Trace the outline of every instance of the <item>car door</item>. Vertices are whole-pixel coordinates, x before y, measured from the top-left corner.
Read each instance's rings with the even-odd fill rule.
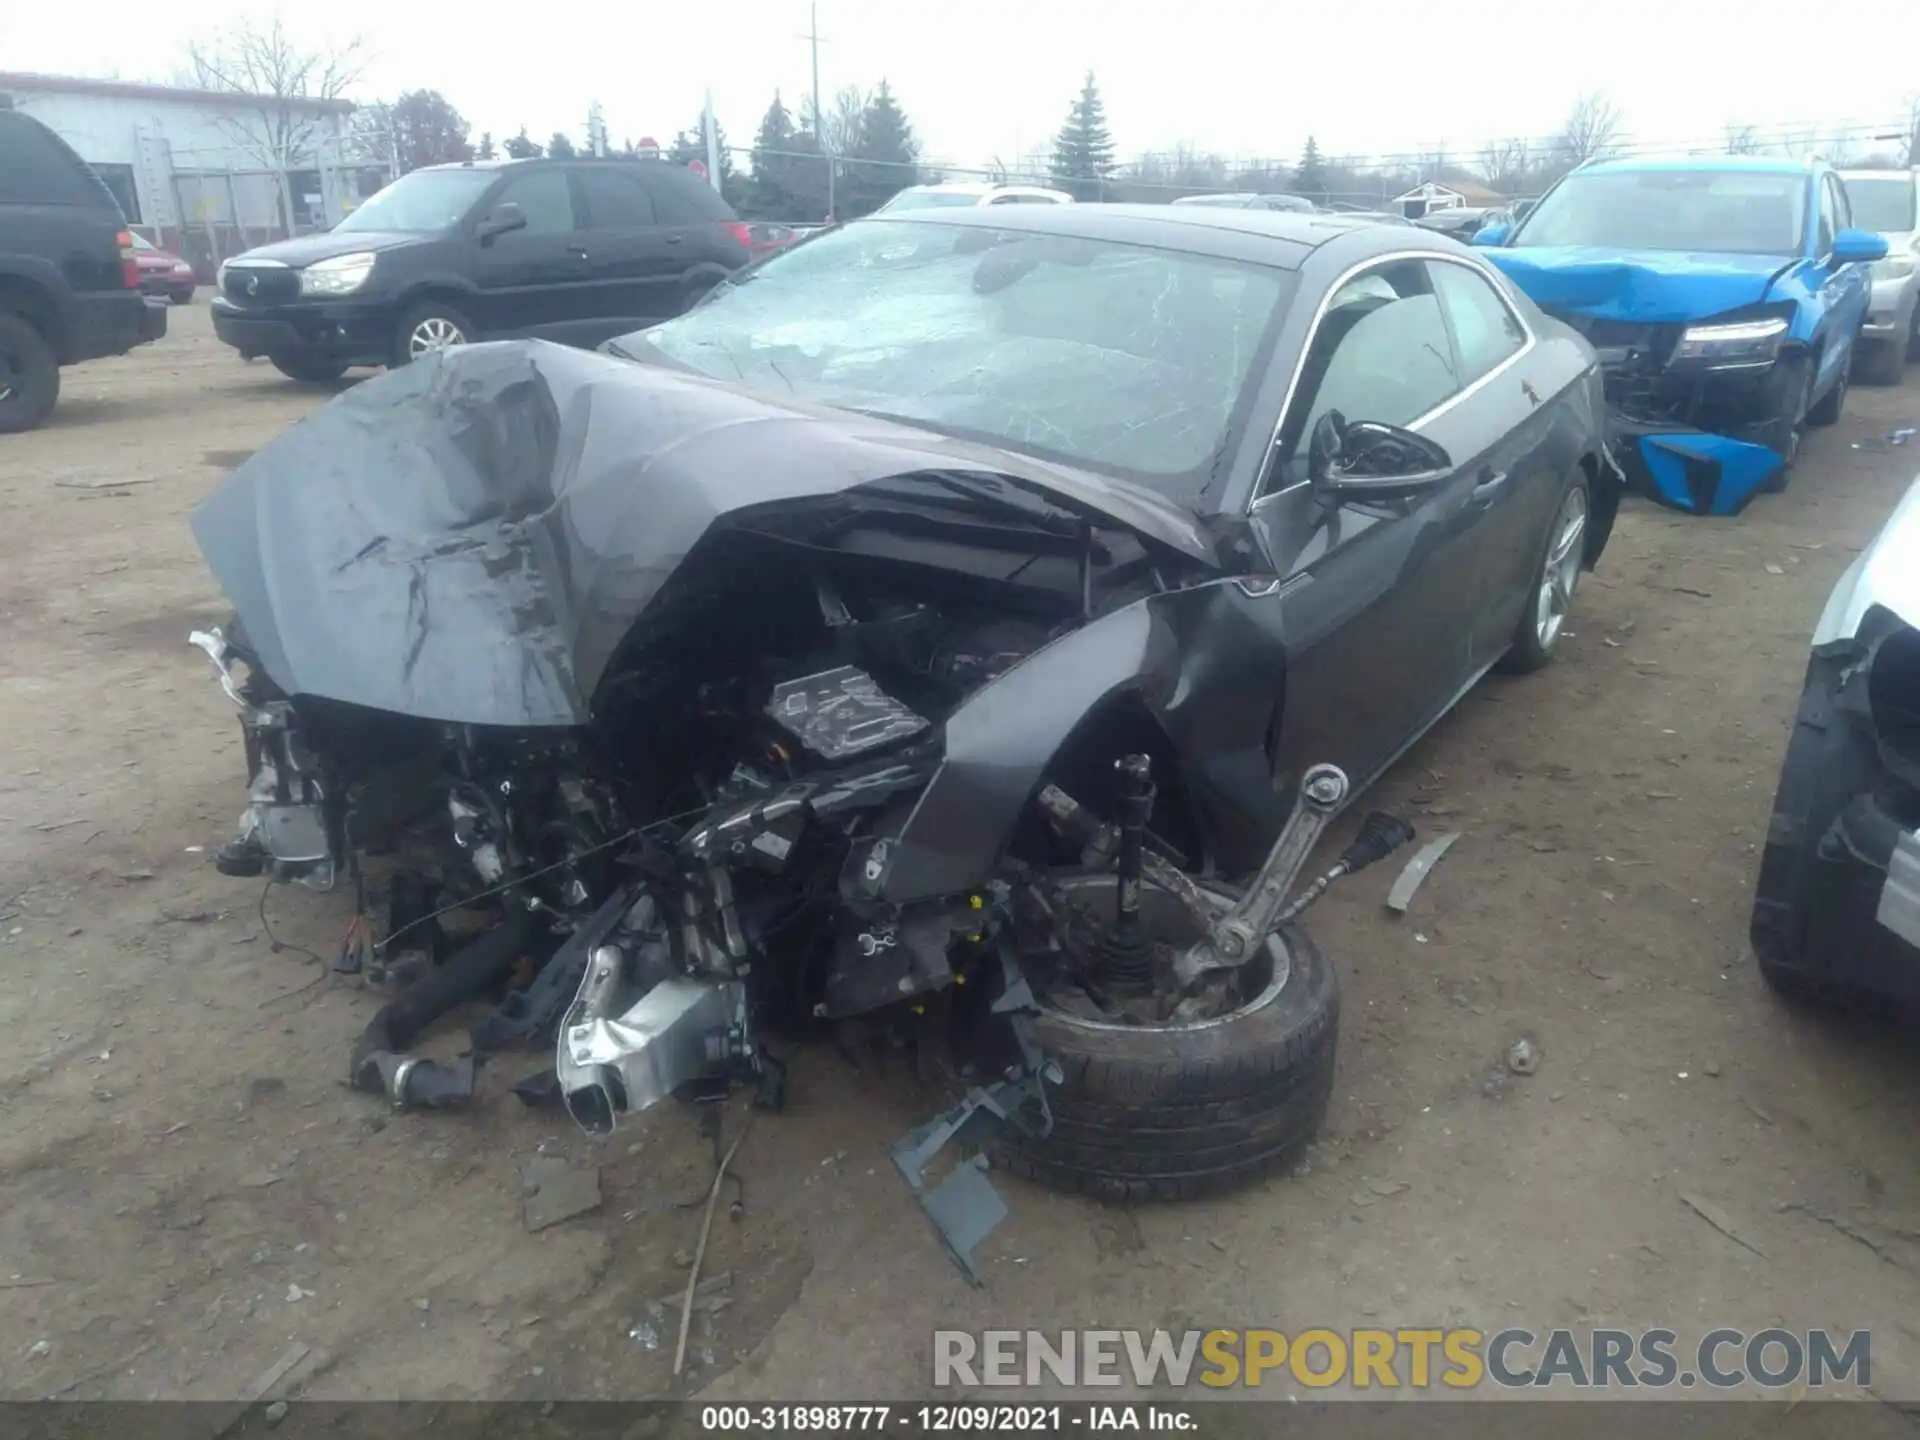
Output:
[[[612,162],[580,167],[574,174],[581,204],[589,291],[588,318],[605,332],[581,343],[595,343],[673,313],[673,299],[682,270],[685,238],[682,228],[662,226],[653,197],[638,175],[640,165]]]
[[[1475,262],[1430,258],[1426,263],[1455,345],[1461,389],[1446,417],[1435,417],[1433,439],[1444,429],[1452,440],[1442,440],[1455,462],[1472,473],[1463,519],[1470,524],[1465,561],[1485,579],[1484,593],[1448,592],[1459,621],[1470,628],[1469,669],[1477,673],[1503,655],[1526,605],[1535,598],[1542,538],[1560,499],[1564,474],[1554,442],[1553,397],[1536,389],[1522,360],[1534,342],[1532,333],[1497,281]]]
[[[1332,759],[1359,785],[1376,775],[1451,703],[1470,678],[1472,628],[1489,592],[1472,555],[1484,511],[1471,505],[1478,472],[1464,463],[1413,500],[1331,503],[1315,493],[1307,474],[1307,439],[1320,416],[1336,410],[1349,422],[1367,420],[1407,427],[1471,458],[1484,450],[1452,403],[1463,389],[1451,335],[1425,263],[1420,258],[1385,258],[1337,281],[1307,340],[1251,522],[1272,566],[1289,660],[1275,760],[1279,773],[1296,775],[1310,763]]]
[[[578,226],[573,188],[564,167],[541,167],[510,176],[488,202],[482,220],[509,204],[518,206],[526,221],[522,227],[476,240],[474,274],[479,297],[477,322],[486,336],[531,335],[562,340],[590,306],[585,242]]]
[[[1835,266],[1831,262],[1832,245],[1828,244],[1825,252],[1830,273],[1822,292],[1831,286],[1830,298],[1834,324],[1838,327],[1833,333],[1845,338],[1845,346],[1829,346],[1828,350],[1836,357],[1855,344],[1871,302],[1871,266],[1857,263]],[[1825,208],[1832,214],[1834,235],[1853,226],[1850,200],[1838,176],[1830,171],[1822,177],[1827,200]]]

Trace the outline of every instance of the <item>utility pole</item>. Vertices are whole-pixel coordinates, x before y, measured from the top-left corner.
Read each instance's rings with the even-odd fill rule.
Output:
[[[810,3],[810,30],[804,38],[810,41],[812,66],[812,97],[814,109],[814,133],[817,146],[827,165],[827,215],[832,216],[835,209],[835,165],[824,130],[819,64],[819,47],[822,37],[818,34],[817,3]]]

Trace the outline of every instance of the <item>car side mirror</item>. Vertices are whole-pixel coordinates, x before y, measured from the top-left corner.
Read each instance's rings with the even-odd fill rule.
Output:
[[[480,220],[475,230],[476,239],[484,244],[499,235],[523,229],[528,225],[527,217],[521,206],[515,202],[508,201],[496,206]]]
[[[1851,228],[1840,231],[1834,240],[1831,258],[1835,265],[1872,262],[1884,259],[1888,251],[1885,239],[1876,233]]]
[[[1509,236],[1512,228],[1508,222],[1500,221],[1483,226],[1472,235],[1471,243],[1477,246],[1497,247],[1503,245]]]
[[[1453,472],[1453,462],[1443,447],[1408,429],[1376,422],[1347,422],[1338,411],[1330,411],[1318,419],[1309,438],[1308,469],[1312,492],[1327,504],[1399,500],[1414,497],[1444,482]]]

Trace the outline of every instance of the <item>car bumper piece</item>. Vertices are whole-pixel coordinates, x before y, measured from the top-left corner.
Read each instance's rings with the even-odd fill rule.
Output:
[[[1689,513],[1720,516],[1737,515],[1785,462],[1780,452],[1764,444],[1701,431],[1654,429],[1614,416],[1614,434],[1625,442],[1619,448],[1630,486],[1666,506]]]
[[[249,359],[262,356],[326,358],[352,364],[381,364],[387,360],[387,327],[378,309],[340,306],[278,307],[270,310],[247,311],[220,297],[213,302],[213,321],[216,337]]]

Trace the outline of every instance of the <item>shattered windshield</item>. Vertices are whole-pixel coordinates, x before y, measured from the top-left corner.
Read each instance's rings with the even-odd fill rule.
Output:
[[[460,220],[498,176],[498,171],[488,168],[414,171],[381,189],[335,226],[336,232],[367,231],[410,233],[429,233],[448,229]]]
[[[1577,173],[1557,186],[1533,208],[1513,242],[1518,246],[1589,246],[1606,248],[1788,256],[1802,252],[1808,190],[1807,175],[1746,170],[1648,170]]]
[[[690,369],[764,390],[902,421],[1144,481],[1169,494],[1192,499],[1223,467],[1243,424],[1255,381],[1293,287],[1292,273],[1161,249],[924,221],[855,223],[767,261],[680,318],[615,343],[619,351],[644,359],[648,349]]]
[[[1864,230],[1887,233],[1905,233],[1916,229],[1916,181],[1909,173],[1895,173],[1884,178],[1850,177],[1843,181],[1851,209],[1853,226]]]

